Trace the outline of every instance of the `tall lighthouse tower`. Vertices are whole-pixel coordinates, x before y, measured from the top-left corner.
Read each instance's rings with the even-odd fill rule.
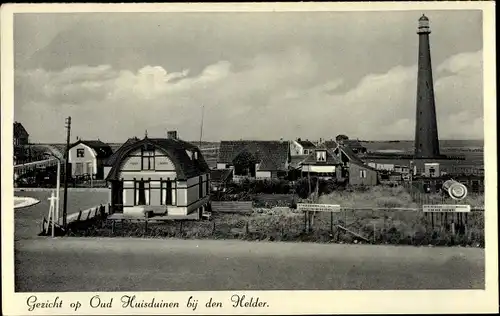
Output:
[[[440,157],[438,134],[433,83],[429,36],[430,33],[429,20],[424,14],[418,21],[418,26],[417,33],[419,38],[418,72],[417,87],[415,145],[415,158],[436,158]]]

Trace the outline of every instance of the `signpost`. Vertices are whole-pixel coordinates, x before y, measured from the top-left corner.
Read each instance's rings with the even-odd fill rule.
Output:
[[[471,206],[469,205],[449,205],[445,204],[443,205],[422,205],[423,211],[426,212],[433,212],[431,213],[437,212],[442,213],[440,212],[445,212],[460,213],[467,212],[467,213],[471,211]]]
[[[322,204],[299,203],[297,205],[297,210],[305,212],[305,230],[309,232],[312,228],[311,214],[318,212],[331,212],[331,229],[333,232],[333,213],[342,211],[340,205]]]
[[[466,224],[467,222],[467,213],[471,213],[471,206],[463,204],[464,205],[449,205],[446,204],[442,205],[422,205],[422,209],[424,213],[429,213],[431,216],[431,225],[434,230],[434,213],[438,213],[443,214],[452,213],[452,218],[450,227],[452,236],[454,236],[457,232],[456,228],[458,228],[458,232],[464,231],[466,234],[467,230]],[[441,231],[444,227],[446,230],[448,226],[448,221],[447,217],[443,227],[443,220],[441,215],[440,226],[441,224]],[[464,225],[463,217],[465,217],[465,223]],[[465,216],[462,214],[465,213]]]
[[[340,212],[341,208],[340,205],[322,204],[314,204],[302,203],[298,203],[297,206],[297,210],[301,211],[322,212]]]

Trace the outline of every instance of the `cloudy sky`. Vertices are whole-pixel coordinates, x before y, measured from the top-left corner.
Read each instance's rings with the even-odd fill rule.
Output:
[[[205,108],[203,139],[208,140],[234,139],[331,138],[341,133],[369,140],[413,139],[415,110],[418,43],[416,29],[420,11],[392,12],[175,13],[140,13],[16,14],[14,19],[15,65],[15,119],[24,124],[34,141],[65,142],[64,119],[72,116],[73,137],[119,142],[133,136],[143,137],[146,129],[151,137],[163,137],[167,130],[177,130],[182,139],[199,140],[202,104]],[[432,29],[431,44],[440,139],[483,139],[482,60],[482,17],[480,11],[428,11]]]

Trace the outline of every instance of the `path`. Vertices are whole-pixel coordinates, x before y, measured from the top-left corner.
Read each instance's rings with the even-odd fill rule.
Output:
[[[21,240],[15,243],[16,277],[16,291],[103,291],[236,290],[283,290],[290,289],[313,290],[340,290],[355,289],[362,290],[423,289],[478,289],[484,287],[484,249],[464,248],[428,248],[362,245],[311,244],[307,243],[275,243],[232,241],[112,238],[38,238]]]

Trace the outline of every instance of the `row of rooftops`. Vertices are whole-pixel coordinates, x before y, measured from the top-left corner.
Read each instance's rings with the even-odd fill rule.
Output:
[[[315,150],[327,149],[326,160],[321,162],[325,164],[341,164],[339,150],[348,158],[350,162],[368,167],[368,163],[373,159],[362,160],[357,156],[361,152],[365,152],[366,148],[356,139],[345,139],[338,142],[334,139],[314,141],[299,138],[294,141],[310,152],[306,155],[292,156],[290,150],[290,141],[276,140],[249,140],[221,141],[218,152],[217,163],[231,164],[238,155],[245,151],[249,152],[259,163],[259,170],[268,170],[285,171],[290,168],[296,168],[302,164],[314,164],[318,162],[314,154]],[[82,143],[93,149],[96,153],[98,159],[102,159],[107,166],[112,166],[131,150],[147,144],[155,146],[164,151],[168,152],[185,171],[186,175],[208,170],[208,165],[201,154],[202,159],[194,163],[190,156],[185,152],[199,150],[197,146],[177,138],[177,131],[169,131],[166,138],[148,138],[147,133],[143,140],[136,137],[130,138],[120,146],[112,146],[100,140],[85,140],[77,138],[77,142],[70,146],[73,147]],[[14,127],[15,135],[28,135],[21,123],[15,122]]]
[[[243,140],[236,141],[221,141],[218,152],[217,163],[221,163],[232,164],[233,160],[243,152],[248,152],[258,161],[260,170],[279,171],[286,171],[290,167],[295,168],[295,163],[304,164],[311,164],[317,162],[312,151],[311,154],[302,156],[297,159],[292,159],[290,152],[289,141],[281,141]],[[208,165],[201,155],[202,159],[196,163],[201,165],[197,166],[193,164],[193,160],[186,154],[186,150],[198,150],[198,147],[190,143],[177,138],[177,134],[171,133],[169,138],[150,138],[146,136],[143,140],[136,137],[130,138],[122,145],[114,151],[112,149],[110,145],[105,143],[100,140],[84,140],[80,139],[69,147],[73,147],[79,144],[84,144],[93,149],[97,154],[97,158],[104,160],[104,165],[109,166],[113,166],[134,148],[149,144],[159,148],[169,153],[182,168],[187,175],[192,174],[200,170],[204,171],[208,169]],[[309,141],[304,141],[310,149],[314,148],[327,150],[326,159],[323,164],[342,164],[336,154],[332,151],[339,147],[336,141],[330,140],[316,145]],[[342,147],[345,154],[354,162],[364,164],[349,147],[344,145]]]

